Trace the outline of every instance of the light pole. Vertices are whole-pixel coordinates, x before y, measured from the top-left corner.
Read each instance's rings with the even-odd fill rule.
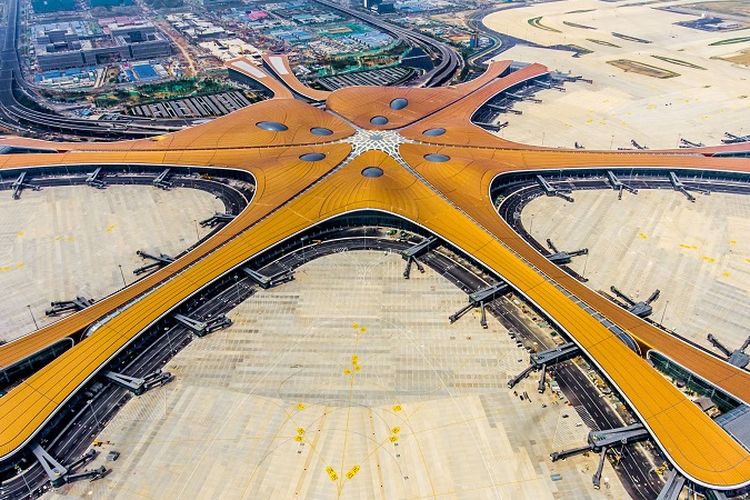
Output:
[[[588,260],[588,253],[586,253],[583,270],[582,275],[583,278],[585,279],[586,272]]]
[[[121,264],[118,264],[118,266],[121,276],[124,288],[127,284]]]
[[[20,467],[21,466],[16,465],[15,468],[19,476],[20,475],[21,476],[24,481],[24,482],[30,493],[31,494],[33,494],[32,490],[27,480],[26,479],[25,475]]]
[[[27,307],[30,314],[36,330],[40,329],[39,328],[38,324],[34,316],[30,305],[28,303],[26,307]]]
[[[92,400],[90,398],[87,402],[87,403],[91,410],[92,414],[93,415],[97,425],[97,428],[101,427],[100,421],[99,421],[93,406],[92,404]]]
[[[660,323],[663,327],[663,323],[667,309],[669,304],[669,300],[667,300],[665,306],[664,311],[663,309],[662,315],[660,321]]]
[[[197,219],[194,219],[193,221],[195,225],[196,236],[197,240],[200,240],[199,228]]]

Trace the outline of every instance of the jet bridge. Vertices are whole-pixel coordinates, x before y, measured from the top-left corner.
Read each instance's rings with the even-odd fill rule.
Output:
[[[670,182],[674,190],[682,193],[686,196],[689,201],[694,202],[696,201],[696,198],[689,192],[687,188],[674,172],[669,172],[669,176]],[[703,194],[710,194],[710,191],[694,187],[690,189]]]
[[[497,123],[497,124],[489,122],[481,121],[475,121],[474,124],[486,129],[496,132],[500,131],[500,130],[505,127],[509,124],[508,120],[502,123]]]
[[[523,111],[513,109],[509,107],[506,107],[495,104],[489,103],[485,105],[491,109],[492,109],[501,113],[511,113],[517,115],[521,115]]]
[[[556,196],[566,200],[567,201],[572,203],[575,200],[570,196],[571,190],[562,190],[552,186],[542,175],[536,175],[537,182],[544,191],[547,196],[552,197]]]
[[[575,344],[570,342],[559,346],[530,355],[530,365],[515,377],[507,382],[508,388],[512,388],[516,385],[533,371],[541,369],[541,374],[538,389],[538,393],[543,393],[545,389],[546,373],[546,368],[549,364],[563,361],[575,356],[579,353],[579,347]]]
[[[651,315],[653,311],[651,304],[660,297],[660,290],[656,289],[649,298],[644,301],[636,301],[618,289],[614,285],[609,288],[620,300],[614,300],[614,302],[639,317],[645,318]]]
[[[152,182],[153,185],[161,189],[168,190],[173,187],[173,183],[167,180],[170,174],[171,170],[170,168],[167,168],[161,172]]]
[[[232,325],[232,320],[227,317],[223,314],[206,320],[199,320],[183,314],[174,314],[173,318],[186,327],[195,333],[199,338],[218,330],[226,328]]]
[[[485,307],[487,303],[491,302],[500,296],[510,292],[510,288],[508,284],[504,282],[499,283],[489,286],[469,294],[469,303],[449,317],[450,323],[454,323],[469,311],[475,307],[481,307],[481,318],[480,323],[483,328],[488,328],[486,316],[486,311]]]
[[[750,345],[750,335],[738,349],[731,351],[725,346],[713,335],[709,333],[707,336],[707,340],[717,349],[722,352],[729,363],[742,369],[746,367],[750,364],[750,356],[745,351]]]
[[[135,377],[112,371],[106,371],[102,374],[110,381],[130,391],[136,395],[140,395],[152,388],[166,384],[172,381],[174,377],[170,372],[164,372],[158,370],[143,377]]]
[[[549,456],[553,462],[559,460],[581,453],[588,451],[600,452],[600,459],[596,470],[592,478],[594,488],[599,489],[605,459],[607,450],[615,446],[622,446],[642,441],[649,438],[648,432],[640,422],[623,427],[600,431],[591,431],[588,436],[588,444],[584,446],[558,452],[554,452]]]
[[[638,190],[626,184],[619,180],[615,174],[611,171],[607,171],[608,182],[612,188],[614,190],[618,191],[618,200],[621,200],[622,198],[623,191],[627,191],[635,195],[638,195]]]
[[[139,250],[135,253],[144,260],[151,260],[152,262],[134,270],[133,273],[137,275],[143,274],[162,267],[174,262],[175,258],[160,252],[158,256]]]
[[[673,469],[670,473],[665,484],[657,497],[657,500],[678,500],[680,494],[684,487],[686,482],[684,477],[675,470]]]
[[[242,270],[252,281],[263,289],[268,289],[279,285],[294,279],[294,274],[292,270],[283,270],[269,276],[248,267],[243,267]]]
[[[94,187],[98,189],[102,189],[106,188],[107,184],[103,179],[102,167],[97,167],[94,171],[87,175],[85,182],[88,185]]]
[[[572,260],[572,258],[579,256],[588,254],[588,249],[586,248],[568,252],[569,251],[562,251],[558,250],[549,237],[546,241],[551,253],[546,256],[549,261],[557,265],[562,265],[569,264]]]
[[[736,135],[728,132],[724,132],[725,137],[720,141],[725,144],[732,144],[746,142],[750,142],[750,134],[746,135]]]
[[[69,470],[59,462],[51,455],[38,443],[33,443],[30,449],[44,470],[53,487],[61,486],[65,481],[65,477]]]
[[[436,237],[429,237],[401,252],[402,259],[406,260],[406,266],[402,276],[406,279],[409,279],[412,264],[415,264],[420,272],[424,274],[424,269],[417,259],[419,257],[429,251],[438,241]]]
[[[91,305],[96,301],[82,296],[78,296],[74,299],[69,301],[55,301],[50,303],[51,307],[44,312],[48,316],[57,316],[69,312],[73,312],[82,310]]]
[[[513,99],[520,101],[529,101],[535,103],[542,103],[542,100],[531,96],[526,96],[521,94],[509,92],[506,92],[505,95]]]
[[[702,143],[690,141],[684,138],[680,138],[679,147],[680,148],[696,148],[703,147],[706,145]]]
[[[111,469],[108,469],[103,465],[97,468],[67,475],[65,479],[67,483],[71,483],[77,481],[84,480],[88,480],[91,482],[103,478],[108,475],[111,471]]]
[[[22,172],[17,179],[13,182],[11,186],[12,194],[12,198],[16,200],[20,199],[21,193],[24,188],[33,189],[31,190],[37,191],[41,190],[41,187],[31,182],[26,180],[27,172]]]
[[[213,228],[219,225],[226,224],[232,221],[236,216],[232,214],[216,212],[210,217],[200,222],[201,227],[209,227]]]

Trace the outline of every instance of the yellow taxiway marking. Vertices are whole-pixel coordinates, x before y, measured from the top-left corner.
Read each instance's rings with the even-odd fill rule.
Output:
[[[346,474],[347,479],[352,479],[360,470],[360,466],[358,465],[354,465]]]
[[[331,465],[326,468],[326,471],[330,479],[335,482],[339,479],[338,475]]]
[[[0,272],[8,272],[14,270],[21,269],[25,267],[25,264],[22,260],[14,265],[12,264],[8,265],[0,266]]]

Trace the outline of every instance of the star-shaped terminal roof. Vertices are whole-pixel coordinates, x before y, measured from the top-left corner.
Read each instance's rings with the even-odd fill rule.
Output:
[[[600,152],[541,148],[511,143],[487,132],[470,122],[476,110],[494,96],[516,84],[544,75],[548,69],[536,63],[511,72],[510,61],[495,62],[477,80],[445,89],[354,87],[328,93],[308,89],[295,79],[285,58],[266,60],[286,86],[246,60],[231,61],[229,66],[271,89],[275,97],[205,124],[156,138],[110,143],[57,143],[18,138],[3,139],[0,145],[48,148],[58,152],[0,155],[0,169],[19,172],[41,166],[142,164],[176,166],[200,166],[248,171],[256,181],[256,192],[248,208],[216,234],[168,266],[81,311],[0,347],[0,367],[7,367],[99,321],[94,333],[25,380],[0,400],[0,457],[8,458],[24,447],[75,391],[136,336],[187,297],[255,255],[323,221],[358,210],[382,211],[418,224],[485,265],[533,303],[573,340],[627,401],[676,468],[694,482],[717,489],[734,489],[750,483],[750,453],[605,326],[602,316],[618,326],[637,342],[643,352],[655,350],[743,402],[750,402],[750,374],[655,327],[594,292],[551,263],[522,239],[498,214],[490,198],[490,185],[497,176],[513,172],[609,167],[687,169],[750,172],[750,159],[714,157],[715,148],[645,152]],[[324,110],[299,98],[324,101]]]

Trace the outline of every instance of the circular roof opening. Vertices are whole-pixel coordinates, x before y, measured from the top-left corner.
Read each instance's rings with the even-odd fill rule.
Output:
[[[322,136],[329,136],[333,134],[333,131],[330,129],[322,127],[314,127],[310,129],[310,131],[313,135]]]
[[[301,159],[300,160],[312,162],[323,160],[326,156],[326,155],[322,153],[314,152],[315,153],[310,153],[302,154],[299,158]]]
[[[432,137],[444,135],[443,134],[447,131],[443,128],[433,128],[423,131],[423,135],[428,136],[432,136]]]
[[[394,98],[390,103],[390,105],[391,109],[395,110],[399,110],[403,109],[408,106],[408,100],[404,98]]]
[[[273,131],[277,132],[284,131],[288,130],[288,127],[282,123],[277,122],[273,121],[261,121],[256,123],[256,126],[261,129],[268,131]]]
[[[370,122],[374,125],[379,125],[377,126],[385,125],[387,124],[389,120],[384,116],[382,116],[378,115],[371,118]]]
[[[361,173],[364,176],[373,178],[382,176],[384,172],[381,168],[373,166],[371,166],[363,169]]]
[[[447,155],[435,153],[430,154],[423,155],[425,159],[431,162],[445,162],[451,159]]]

